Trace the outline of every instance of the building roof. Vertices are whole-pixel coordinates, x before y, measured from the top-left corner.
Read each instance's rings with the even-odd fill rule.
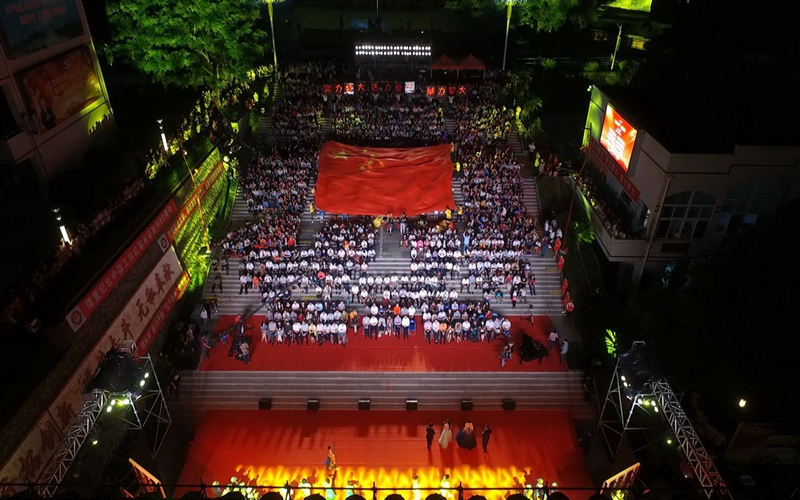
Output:
[[[800,92],[772,81],[769,86],[743,85],[722,82],[716,85],[665,85],[634,87],[612,86],[599,88],[609,99],[611,105],[635,128],[644,129],[671,153],[732,153],[736,146],[800,146]]]

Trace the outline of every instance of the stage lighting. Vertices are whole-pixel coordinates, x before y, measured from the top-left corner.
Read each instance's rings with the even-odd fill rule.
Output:
[[[109,405],[106,409],[107,412],[111,412],[113,409],[113,404],[111,405]]]
[[[145,379],[149,378],[149,372],[145,372],[144,377]]]
[[[472,411],[473,409],[473,401],[470,399],[462,399],[461,402],[461,410],[464,411]]]
[[[142,379],[140,382],[140,387],[144,387],[146,383],[146,380]]]
[[[748,402],[743,398],[739,400],[738,405],[740,408],[744,408]]]
[[[673,441],[671,438],[667,438],[666,443],[669,445],[671,445]]]

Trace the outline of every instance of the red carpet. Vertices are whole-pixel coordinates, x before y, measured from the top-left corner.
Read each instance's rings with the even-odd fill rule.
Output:
[[[476,343],[468,342],[434,345],[425,343],[421,329],[408,339],[397,339],[391,336],[373,340],[348,332],[349,341],[346,347],[329,345],[270,345],[261,341],[260,324],[266,319],[263,315],[255,315],[247,321],[252,328],[247,331],[254,339],[251,348],[251,363],[247,366],[241,361],[228,356],[228,344],[219,344],[211,350],[210,359],[203,361],[199,370],[210,371],[232,371],[241,370],[264,371],[394,371],[433,372],[473,371],[478,372],[511,371],[520,372],[567,371],[567,364],[558,364],[558,353],[554,350],[551,361],[520,363],[516,353],[514,359],[501,368],[498,356],[503,346],[502,341]],[[537,317],[533,326],[526,317],[510,317],[512,340],[517,346],[523,332],[547,345],[546,337],[553,328],[549,316]],[[233,324],[233,316],[222,316],[217,325],[216,332],[224,331]]]
[[[415,412],[393,411],[253,411],[208,411],[198,431],[180,478],[180,484],[210,484],[216,480],[224,484],[234,476],[252,486],[296,484],[304,477],[313,485],[320,486],[327,476],[324,464],[327,446],[332,446],[339,464],[335,487],[343,486],[350,478],[358,481],[366,498],[373,498],[367,489],[375,482],[378,487],[409,487],[414,474],[420,477],[420,487],[438,487],[443,474],[450,474],[452,487],[499,488],[504,490],[479,492],[489,500],[499,500],[541,477],[549,483],[556,481],[562,487],[592,487],[583,455],[566,411],[557,410],[504,412],[500,411],[421,411]],[[477,433],[488,423],[494,428],[486,455],[479,447],[469,451],[457,447],[454,441],[445,451],[437,443],[443,419],[453,419],[453,437],[467,416],[472,419]],[[437,433],[431,451],[426,450],[425,427],[428,422],[434,423]],[[568,492],[571,500],[586,499],[592,491]],[[180,488],[174,495],[178,497],[190,490]],[[392,492],[386,491],[377,496],[382,499]],[[406,499],[412,498],[407,491],[401,492]],[[344,499],[343,491],[336,498]]]

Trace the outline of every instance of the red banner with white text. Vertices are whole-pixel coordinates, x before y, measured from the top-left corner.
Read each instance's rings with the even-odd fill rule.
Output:
[[[123,278],[131,268],[138,260],[141,255],[160,234],[178,211],[175,202],[171,199],[165,207],[130,246],[124,252],[111,267],[86,295],[82,298],[78,305],[67,315],[68,322],[73,331],[77,331],[88,319],[95,310]],[[169,245],[164,241],[158,241],[162,249],[165,252]]]

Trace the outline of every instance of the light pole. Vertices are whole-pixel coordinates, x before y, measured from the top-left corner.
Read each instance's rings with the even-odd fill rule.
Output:
[[[618,24],[618,34],[614,51],[612,55],[610,66],[610,70],[614,70],[615,65],[617,56],[621,41],[622,29],[622,24]]]
[[[273,71],[276,76],[278,64],[276,46],[275,39],[274,16],[274,12],[273,5],[276,3],[280,3],[284,0],[262,0],[267,3],[270,22],[273,49],[274,67]]]
[[[504,73],[506,68],[506,63],[508,42],[510,27],[510,22],[512,15],[512,9],[514,4],[521,3],[525,0],[494,0],[499,5],[506,5],[507,10],[506,15],[507,19],[505,35],[505,39],[503,61],[502,69]]]

